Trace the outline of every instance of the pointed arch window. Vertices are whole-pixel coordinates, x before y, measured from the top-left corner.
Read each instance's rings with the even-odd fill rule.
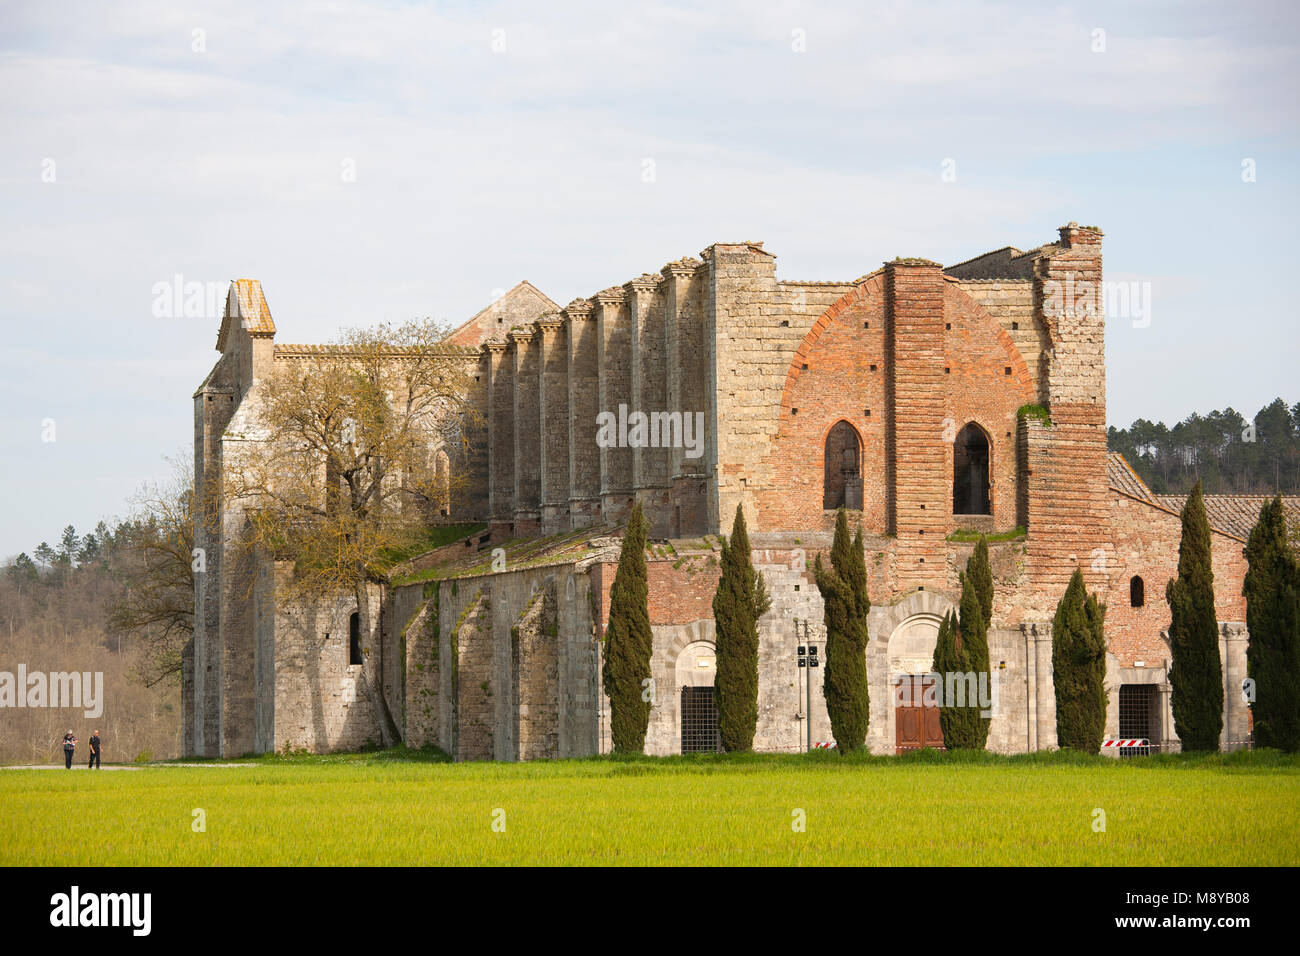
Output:
[[[990,452],[988,439],[982,428],[973,422],[960,429],[954,445],[953,512],[958,515],[991,515],[989,467]]]
[[[862,447],[857,432],[847,421],[841,420],[832,427],[826,438],[824,453],[824,484],[823,507],[826,511],[842,507],[859,511],[862,507]]]

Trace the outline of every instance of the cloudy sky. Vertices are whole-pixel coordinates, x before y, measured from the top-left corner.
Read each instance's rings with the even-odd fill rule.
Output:
[[[764,240],[783,279],[851,279],[900,254],[952,263],[1007,244],[1026,249],[1050,240],[1070,219],[1104,229],[1107,280],[1150,291],[1150,314],[1108,319],[1109,418],[1113,425],[1231,406],[1250,415],[1274,396],[1300,401],[1300,336],[1291,295],[1298,188],[1296,4],[1285,3],[670,2],[511,3],[7,2],[0,10],[0,288],[0,556],[30,549],[71,522],[81,530],[121,513],[140,483],[167,475],[166,454],[189,453],[193,392],[217,357],[215,316],[154,316],[154,284],[260,278],[283,342],[327,342],[343,327],[425,315],[460,321],[524,277],[562,304],[721,241]]]

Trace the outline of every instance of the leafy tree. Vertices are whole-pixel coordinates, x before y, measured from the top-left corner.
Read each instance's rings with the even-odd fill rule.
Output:
[[[259,404],[258,422],[230,456],[218,502],[204,491],[197,497],[206,524],[241,514],[247,519],[247,532],[228,538],[236,553],[227,556],[223,572],[241,576],[250,586],[255,563],[266,556],[295,560],[292,578],[277,582],[277,599],[284,604],[331,600],[341,593],[354,594],[363,630],[363,651],[375,640],[378,652],[363,663],[363,679],[378,713],[384,744],[391,745],[402,738],[381,686],[387,642],[378,638],[373,598],[391,566],[418,549],[448,494],[448,478],[438,475],[431,456],[434,449],[447,449],[460,462],[480,421],[466,397],[473,392],[474,354],[447,343],[448,328],[437,323],[414,321],[396,327],[386,324],[345,333],[335,346],[315,352],[258,382],[253,400]],[[459,486],[467,479],[468,469],[454,469],[450,480]]]
[[[648,585],[645,552],[647,529],[640,502],[636,502],[622,543],[618,565],[612,585],[609,618],[605,633],[605,652],[602,673],[602,684],[611,704],[611,732],[614,751],[622,753],[643,753],[653,696],[647,683],[651,678],[650,663],[653,645],[648,606]]]
[[[758,619],[771,608],[762,576],[753,566],[750,546],[742,506],[738,505],[730,538],[722,541],[721,575],[713,603],[716,626],[716,668],[715,691],[717,698],[719,732],[723,748],[729,751],[752,751],[757,719],[758,682]]]
[[[1259,745],[1291,752],[1300,749],[1300,563],[1288,545],[1284,512],[1280,497],[1275,497],[1263,507],[1245,549],[1248,566],[1243,585],[1249,641],[1247,652],[1248,675],[1254,682],[1255,695],[1252,709],[1255,740]]]
[[[40,564],[46,568],[52,567],[57,558],[57,554],[46,541],[42,541],[34,551],[35,558]]]
[[[1222,727],[1223,689],[1214,601],[1210,530],[1203,501],[1200,482],[1196,483],[1182,512],[1182,529],[1177,577],[1168,583],[1165,596],[1171,610],[1169,637],[1171,649],[1171,703],[1176,730],[1184,751],[1217,751]]]
[[[868,638],[867,617],[870,605],[866,589],[865,559],[860,528],[852,542],[849,536],[846,512],[842,507],[837,514],[829,568],[824,568],[819,553],[814,564],[814,576],[823,600],[826,631],[826,655],[824,677],[824,692],[833,735],[839,750],[844,753],[859,749],[865,742],[869,720],[869,687],[867,679],[865,655]]]
[[[1055,691],[1057,719],[1057,737],[1059,745],[1088,753],[1099,753],[1104,735],[1107,706],[1105,687],[1105,666],[1106,643],[1104,633],[1105,606],[1098,603],[1095,594],[1088,594],[1081,570],[1076,568],[1056,611],[1052,637],[1053,678]]]

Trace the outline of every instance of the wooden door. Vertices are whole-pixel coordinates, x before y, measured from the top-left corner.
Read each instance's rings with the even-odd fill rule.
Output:
[[[895,679],[894,697],[896,726],[896,752],[901,753],[926,747],[943,749],[944,745],[938,707],[925,705],[927,688],[934,686],[935,678],[924,675],[903,675]]]

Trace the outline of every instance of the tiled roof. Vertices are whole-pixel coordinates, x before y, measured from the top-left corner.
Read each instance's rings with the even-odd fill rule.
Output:
[[[1109,452],[1107,463],[1108,477],[1110,487],[1151,504],[1158,504],[1153,495],[1141,479],[1132,468],[1122,454],[1115,452]]]
[[[1269,495],[1229,495],[1214,494],[1202,496],[1211,529],[1245,542],[1258,519],[1263,505],[1273,497]],[[1188,495],[1153,494],[1120,453],[1112,452],[1108,456],[1107,466],[1109,487],[1174,515],[1180,515]],[[1282,496],[1283,509],[1289,526],[1300,524],[1300,496]]]
[[[1246,541],[1260,516],[1261,509],[1274,496],[1268,495],[1204,495],[1203,499],[1208,519],[1212,528]],[[1300,520],[1300,496],[1282,496],[1283,511],[1289,526],[1294,528]],[[1155,495],[1156,500],[1163,506],[1180,513],[1187,499],[1187,495]]]
[[[259,281],[254,279],[236,279],[231,281],[226,310],[218,336],[217,349],[224,352],[229,335],[236,321],[248,332],[255,335],[275,335],[276,329]]]

